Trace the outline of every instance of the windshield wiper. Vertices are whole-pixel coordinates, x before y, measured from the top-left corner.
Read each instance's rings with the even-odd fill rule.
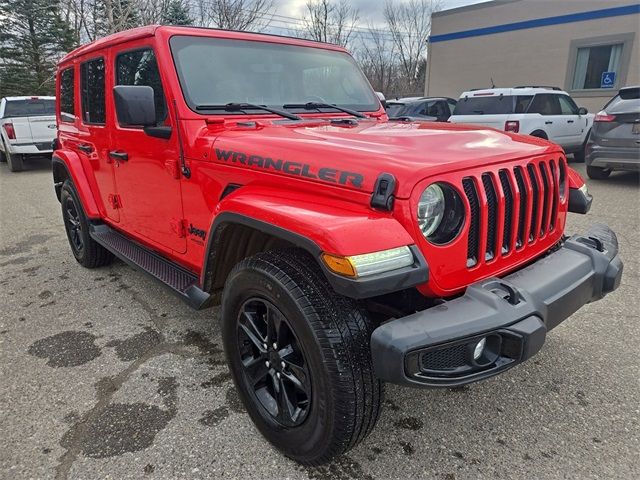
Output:
[[[305,104],[287,104],[283,105],[283,108],[288,109],[298,108],[302,108],[308,110],[319,110],[323,108],[332,108],[337,110],[354,116],[358,118],[367,118],[367,116],[362,113],[358,111],[343,107],[333,104],[318,102],[309,102]]]
[[[223,105],[197,105],[195,110],[221,110],[229,112],[237,112],[246,113],[245,110],[262,110],[293,120],[303,120],[300,116],[291,113],[261,105],[246,103],[228,103]]]

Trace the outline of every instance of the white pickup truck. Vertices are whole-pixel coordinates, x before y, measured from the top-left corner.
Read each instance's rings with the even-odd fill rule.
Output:
[[[0,99],[0,162],[8,162],[9,169],[14,172],[23,170],[23,161],[29,156],[51,156],[52,150],[52,142],[56,136],[55,97],[43,96],[15,96]]]
[[[511,88],[496,88],[472,90],[463,93],[457,103],[449,122],[483,125],[510,132],[526,134],[546,139],[558,144],[568,153],[572,153],[577,161],[584,161],[586,141],[593,124],[594,115],[589,113],[583,108],[579,108],[568,94],[556,87],[522,86]]]

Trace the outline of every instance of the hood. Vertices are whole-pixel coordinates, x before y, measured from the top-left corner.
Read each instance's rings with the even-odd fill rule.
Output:
[[[297,176],[313,181],[337,184],[344,187],[371,193],[380,173],[392,173],[398,182],[397,198],[408,198],[415,184],[430,176],[483,164],[487,165],[561,150],[558,146],[540,139],[476,126],[429,122],[388,122],[371,120],[343,126],[328,124],[258,124],[252,127],[226,129],[215,140],[211,158],[222,163],[231,163],[248,168],[269,170],[273,173]]]

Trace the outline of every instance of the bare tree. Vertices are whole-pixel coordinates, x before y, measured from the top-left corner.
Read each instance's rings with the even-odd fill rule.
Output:
[[[368,28],[367,34],[362,36],[361,43],[356,56],[358,62],[375,90],[387,93],[398,90],[397,82],[398,72],[395,44],[390,36],[379,29],[375,28],[370,24]]]
[[[233,30],[241,30],[262,31],[270,25],[274,11],[274,4],[273,0],[197,0],[196,5],[197,21],[200,25]]]
[[[430,33],[432,13],[440,8],[440,0],[409,0],[403,3],[394,2],[386,0],[384,14],[397,54],[400,68],[406,84],[405,91],[415,91],[422,90],[423,86],[420,78],[424,73],[423,65],[427,50],[427,41]]]
[[[306,6],[308,15],[303,18],[303,33],[306,37],[316,41],[327,42],[347,46],[352,39],[357,24],[359,19],[359,11],[350,5],[348,0],[341,0],[337,3],[330,0],[308,0]]]

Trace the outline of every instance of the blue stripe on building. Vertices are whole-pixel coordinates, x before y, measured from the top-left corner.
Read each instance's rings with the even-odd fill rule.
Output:
[[[487,27],[431,36],[428,40],[433,43],[494,34],[533,28],[578,22],[625,15],[640,14],[640,2],[632,5],[610,8],[577,13],[537,19]]]

